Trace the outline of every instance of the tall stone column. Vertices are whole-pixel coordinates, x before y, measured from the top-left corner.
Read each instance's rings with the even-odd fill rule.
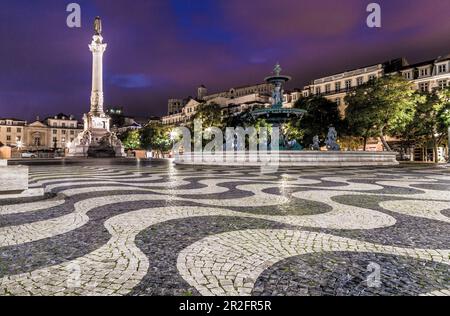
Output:
[[[104,114],[104,110],[103,107],[104,103],[103,84],[103,55],[107,47],[107,43],[103,43],[103,37],[99,34],[93,36],[93,40],[89,47],[93,55],[92,72],[92,83],[91,102],[91,106],[90,113],[95,116],[98,116]]]
[[[68,156],[73,157],[125,157],[124,149],[122,144],[115,134],[110,132],[110,124],[111,118],[105,114],[104,109],[103,76],[103,55],[107,48],[107,44],[103,43],[102,30],[102,22],[100,17],[96,17],[94,24],[94,35],[89,48],[92,53],[92,84],[90,112],[84,115],[83,119],[84,123],[84,132],[80,133],[74,141],[69,145]]]

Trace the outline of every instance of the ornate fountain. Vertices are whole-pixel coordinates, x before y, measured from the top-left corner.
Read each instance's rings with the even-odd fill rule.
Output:
[[[302,150],[301,146],[293,140],[287,140],[285,136],[280,135],[279,149],[269,146],[265,149],[258,151],[235,150],[225,151],[221,154],[199,153],[192,152],[181,155],[175,159],[174,163],[178,165],[236,166],[249,167],[261,167],[271,171],[277,170],[278,167],[333,167],[382,166],[391,166],[398,165],[395,152],[341,152],[337,141],[337,131],[331,126],[326,141],[328,151],[320,151],[320,141],[318,136],[314,137],[314,143],[309,151]],[[292,79],[288,76],[281,75],[281,68],[278,63],[274,69],[272,76],[267,77],[265,81],[273,85],[272,103],[271,107],[255,110],[250,113],[254,119],[263,118],[281,131],[281,125],[292,119],[301,119],[306,112],[305,110],[289,108],[283,108],[283,85]],[[267,152],[270,147],[270,154]]]
[[[263,118],[275,127],[279,127],[281,131],[281,125],[294,118],[301,119],[306,112],[306,110],[290,108],[283,108],[283,99],[284,91],[283,86],[292,79],[290,76],[281,75],[282,68],[278,62],[273,71],[273,75],[265,78],[265,82],[272,84],[274,88],[272,95],[272,106],[269,108],[258,109],[251,112],[251,114],[255,119],[259,118]],[[283,135],[281,135],[280,150],[287,149],[286,144],[288,143]],[[299,146],[294,144],[293,149],[300,149]]]

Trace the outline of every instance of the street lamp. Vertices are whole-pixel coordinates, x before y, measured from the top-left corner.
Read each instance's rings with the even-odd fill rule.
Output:
[[[17,140],[16,145],[20,152],[22,150],[23,146],[23,142],[21,140]]]
[[[174,130],[170,132],[170,138],[172,141],[176,140],[179,135],[179,133],[175,130]]]
[[[450,124],[449,119],[447,119],[447,123],[449,124],[448,129],[448,140],[447,151],[448,161],[450,164]],[[448,109],[445,110],[446,117],[449,118],[450,114],[450,110]]]

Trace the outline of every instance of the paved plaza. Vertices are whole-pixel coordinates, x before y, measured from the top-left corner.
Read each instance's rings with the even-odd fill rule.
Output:
[[[92,160],[81,164],[30,165],[31,187],[44,186],[47,196],[0,200],[0,295],[178,295],[182,296],[217,295],[266,295],[450,295],[450,168],[446,166],[406,166],[386,168],[281,169],[274,173],[261,174],[258,168],[210,168],[176,167],[167,162],[139,163],[108,160]]]

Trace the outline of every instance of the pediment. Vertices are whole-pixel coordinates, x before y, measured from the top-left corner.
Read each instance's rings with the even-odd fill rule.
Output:
[[[30,124],[29,123],[29,127],[34,127],[45,128],[49,127],[47,125],[39,121],[36,121],[34,122]]]
[[[196,106],[200,104],[199,102],[193,99],[191,99],[186,105],[185,107],[191,107]]]

